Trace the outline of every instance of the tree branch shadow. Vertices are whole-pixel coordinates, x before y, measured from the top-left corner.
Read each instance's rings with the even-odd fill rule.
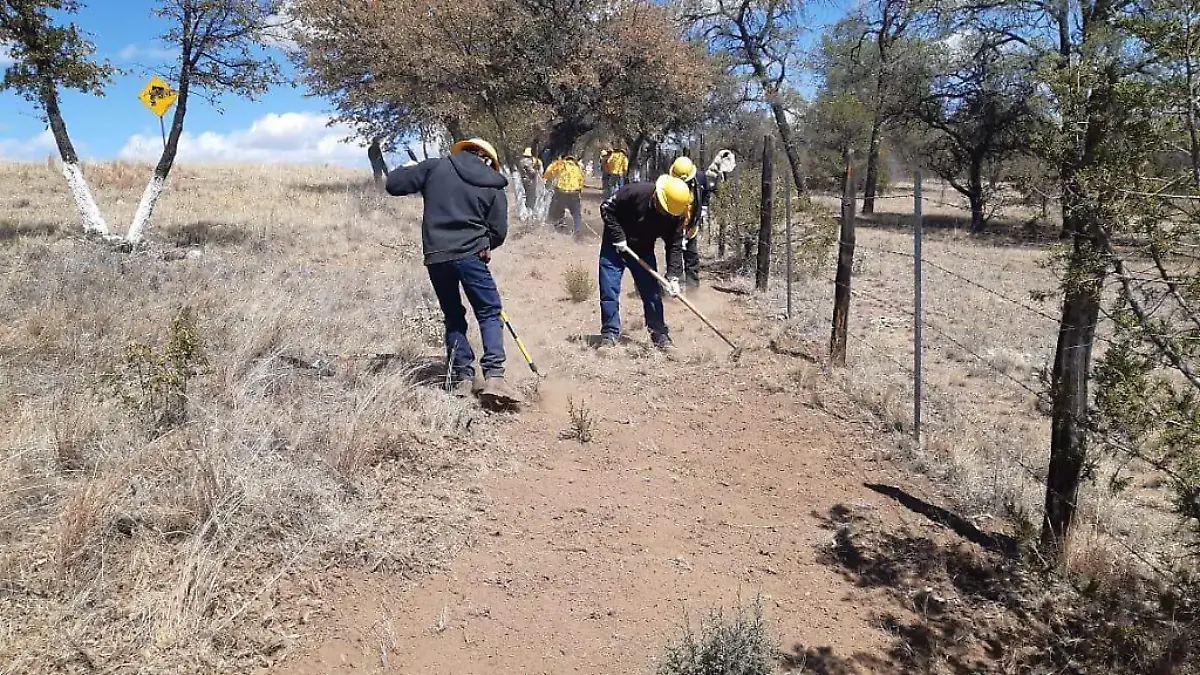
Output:
[[[834,532],[833,541],[820,547],[817,560],[835,570],[860,589],[882,590],[887,601],[875,612],[875,625],[893,638],[886,663],[867,666],[870,673],[921,673],[967,675],[982,673],[1194,673],[1200,651],[1200,627],[1193,595],[1186,613],[1180,613],[1178,602],[1164,603],[1163,589],[1127,572],[1112,570],[1085,583],[1058,576],[1044,576],[1022,564],[1017,555],[1018,542],[1006,535],[981,531],[958,515],[889,486],[868,483],[867,488],[891,498],[954,533],[959,539],[935,538],[911,531],[907,526],[888,529],[843,503],[834,505],[827,514],[814,514],[824,528]],[[847,674],[862,660],[835,657],[828,650],[793,651],[792,660],[803,663],[804,672]]]

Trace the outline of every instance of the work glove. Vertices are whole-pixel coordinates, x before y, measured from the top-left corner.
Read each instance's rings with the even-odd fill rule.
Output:
[[[619,241],[621,242],[616,242],[612,245],[620,254],[624,255],[628,255],[632,253],[627,241]]]
[[[667,284],[665,288],[666,293],[673,298],[679,296],[681,292],[679,279],[674,277],[667,278]]]

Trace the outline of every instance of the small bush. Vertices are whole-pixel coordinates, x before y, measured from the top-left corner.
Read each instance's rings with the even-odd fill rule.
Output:
[[[563,432],[563,438],[577,440],[581,443],[588,443],[593,439],[595,427],[595,415],[582,403],[577,404],[573,398],[568,398],[569,414],[571,425],[569,429]]]
[[[592,296],[595,286],[590,274],[582,265],[573,265],[564,272],[564,287],[568,296],[573,302],[580,303],[586,301]]]
[[[740,607],[729,617],[719,610],[714,611],[701,623],[699,634],[693,632],[690,625],[685,627],[684,632],[677,642],[668,645],[665,655],[656,668],[656,675],[766,675],[772,672],[776,650],[768,631],[760,602],[756,602],[752,607]]]
[[[180,309],[172,319],[166,344],[159,350],[134,340],[126,348],[124,358],[119,368],[107,374],[105,379],[117,397],[134,413],[144,417],[151,428],[161,431],[177,427],[187,420],[188,392],[189,382],[207,371],[207,360],[191,308],[185,306]]]

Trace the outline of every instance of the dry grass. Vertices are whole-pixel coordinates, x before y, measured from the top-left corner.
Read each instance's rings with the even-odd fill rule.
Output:
[[[1044,494],[1043,480],[1049,445],[1049,421],[1037,392],[1045,390],[1039,374],[1051,366],[1057,331],[1055,303],[1031,300],[1031,294],[1047,290],[1051,299],[1059,284],[1048,264],[1054,244],[1013,240],[1032,232],[1027,228],[995,236],[973,237],[968,234],[969,213],[932,202],[956,200],[952,191],[927,189],[925,258],[1001,295],[985,290],[927,264],[924,274],[924,444],[912,445],[912,257],[912,236],[907,227],[912,198],[881,200],[874,218],[859,221],[847,369],[810,385],[819,389],[829,383],[897,439],[895,451],[954,492],[965,517],[981,522],[1010,520],[1016,528],[1035,530]],[[1119,466],[1115,459],[1099,458],[1094,481],[1085,487],[1078,536],[1081,560],[1094,556],[1089,549],[1130,547],[1166,558],[1182,553],[1165,497],[1148,474],[1136,487],[1114,495],[1107,480]],[[796,320],[777,329],[789,339],[824,346],[828,341],[833,292],[831,260],[817,277],[800,279],[792,288]],[[779,317],[784,306],[784,284],[777,284],[761,299],[764,311]],[[812,392],[819,403],[836,405],[825,393]],[[837,205],[831,197],[818,199],[830,207]],[[772,386],[796,386],[785,378]]]
[[[0,673],[111,671],[137,665],[141,672],[238,672],[272,661],[292,640],[305,607],[304,570],[333,563],[418,573],[439,567],[464,540],[466,520],[480,498],[465,491],[464,480],[491,461],[477,436],[492,424],[477,409],[426,384],[439,363],[440,317],[416,250],[418,200],[384,199],[359,176],[324,167],[182,167],[156,214],[151,248],[131,256],[75,237],[75,213],[58,176],[41,164],[1,164],[0,283],[0,535]],[[156,429],[119,402],[101,375],[125,366],[126,345],[135,342],[163,349],[178,306],[191,306],[208,365],[187,383],[187,422],[170,430]],[[150,168],[123,164],[86,167],[102,209],[114,225],[128,222]],[[327,372],[295,367],[281,355],[320,354],[332,364]],[[364,354],[394,354],[386,363],[359,359]],[[172,255],[178,245],[199,253],[190,258]],[[27,199],[38,208],[6,208]]]
[[[581,303],[591,298],[595,292],[596,286],[592,276],[583,265],[574,265],[565,271],[563,279],[564,288],[568,297],[572,302]]]

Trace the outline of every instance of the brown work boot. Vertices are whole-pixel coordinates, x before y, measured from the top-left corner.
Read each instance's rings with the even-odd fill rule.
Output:
[[[486,378],[480,397],[493,403],[503,405],[514,405],[522,403],[523,399],[519,393],[507,383],[503,376],[492,376]]]
[[[471,396],[479,396],[484,388],[484,380],[477,374],[471,379],[462,379],[457,381],[452,384],[450,389],[452,394],[457,397],[464,398]]]

